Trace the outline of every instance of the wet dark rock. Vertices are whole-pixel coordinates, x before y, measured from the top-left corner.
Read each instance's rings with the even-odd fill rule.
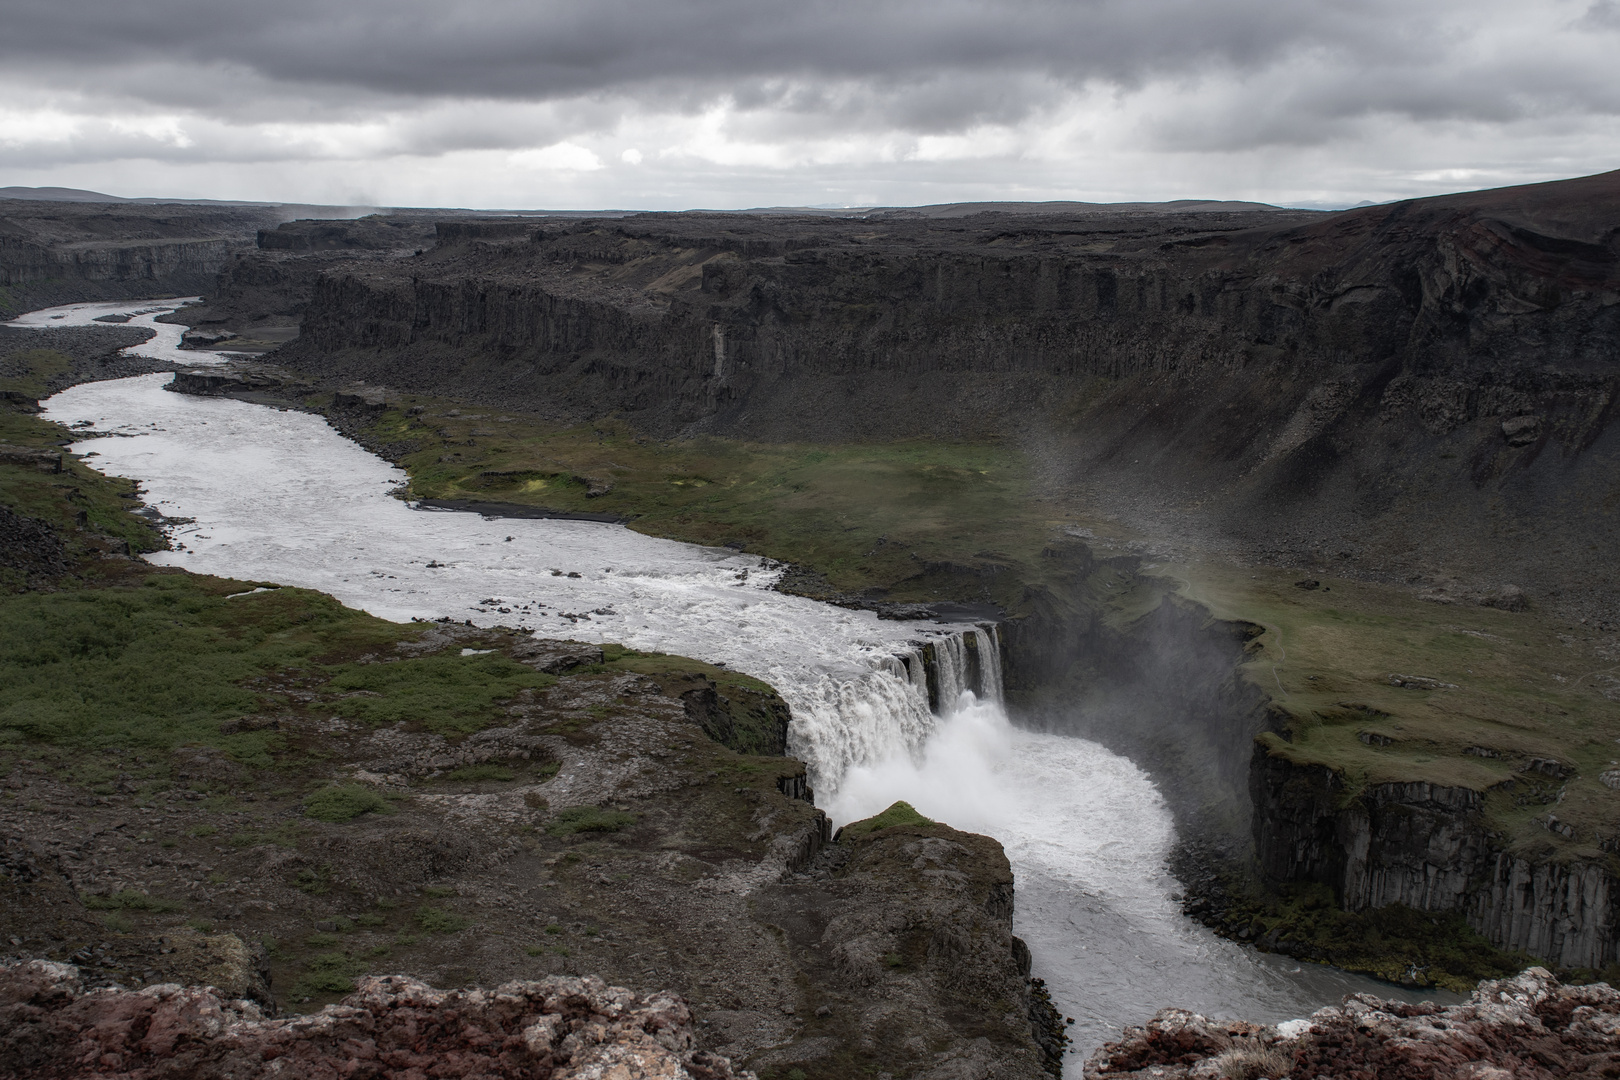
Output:
[[[530,639],[519,643],[510,650],[511,657],[544,673],[561,674],[585,665],[603,663],[604,655],[601,646],[568,640]]]
[[[70,572],[71,566],[63,540],[48,523],[15,513],[10,507],[0,505],[0,569],[16,576],[26,583],[39,584]]]
[[[1541,436],[1544,424],[1543,418],[1535,415],[1511,417],[1502,421],[1501,428],[1505,440],[1509,446],[1525,446],[1537,441]]]
[[[183,333],[181,344],[182,348],[209,349],[234,339],[239,335],[229,331],[217,330],[190,329]]]
[[[285,385],[283,380],[268,372],[233,368],[224,370],[208,369],[177,372],[164,388],[172,392],[196,396],[223,397],[239,397],[254,393],[279,389]]]
[[[723,688],[712,680],[705,678],[692,680],[700,685],[678,692],[689,719],[698,724],[714,741],[743,753],[780,755],[786,753],[788,730],[791,714],[786,704],[778,697],[735,686]]]

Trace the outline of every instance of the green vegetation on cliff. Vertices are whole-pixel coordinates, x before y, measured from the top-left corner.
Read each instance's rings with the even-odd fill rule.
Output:
[[[163,540],[149,522],[129,512],[135,507],[136,485],[128,480],[106,477],[63,450],[71,435],[63,426],[42,420],[25,404],[45,394],[48,379],[72,366],[70,357],[50,350],[35,349],[7,356],[7,369],[20,373],[0,378],[0,394],[12,395],[0,403],[0,508],[44,525],[54,537],[31,530],[27,537],[7,537],[7,549],[0,557],[0,589],[25,588],[31,576],[49,572],[49,565],[65,559],[79,577],[94,580],[119,573],[119,567],[106,564],[99,556],[112,550],[149,551],[163,547]]]
[[[917,826],[935,824],[932,820],[922,815],[908,802],[901,800],[894,803],[885,810],[874,816],[847,824],[840,829],[839,838],[854,839],[864,837],[881,830],[901,826]]]
[[[173,572],[150,574],[135,582],[92,589],[0,597],[0,728],[11,739],[85,750],[170,749],[183,745],[212,745],[242,760],[268,761],[266,754],[285,745],[268,717],[316,712],[346,716],[372,724],[401,722],[448,733],[473,731],[501,718],[499,704],[526,688],[547,687],[556,680],[496,654],[461,657],[459,639],[449,655],[389,656],[389,663],[376,663],[398,643],[418,640],[425,627],[396,625],[344,607],[326,595],[292,588],[254,592],[255,584]]]
[[[1433,602],[1399,589],[1269,568],[1238,569],[1204,565],[1175,568],[1185,594],[1221,617],[1252,621],[1266,630],[1252,641],[1244,674],[1266,692],[1283,723],[1284,734],[1263,736],[1268,752],[1296,763],[1327,765],[1344,775],[1346,799],[1372,784],[1418,781],[1485,793],[1485,817],[1515,853],[1610,862],[1609,849],[1620,836],[1620,799],[1604,778],[1620,783],[1620,650],[1613,638],[1538,612]]]

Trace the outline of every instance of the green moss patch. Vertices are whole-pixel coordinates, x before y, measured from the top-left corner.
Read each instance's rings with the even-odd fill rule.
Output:
[[[525,690],[545,687],[556,681],[496,654],[465,658],[451,654],[392,659],[394,643],[416,639],[422,628],[390,623],[344,607],[324,594],[289,588],[250,594],[254,584],[180,573],[151,573],[124,585],[59,592],[0,595],[0,728],[13,741],[92,751],[172,750],[185,746],[215,747],[243,764],[268,767],[291,747],[278,717],[344,715],[367,724],[403,723],[455,736],[504,720],[505,703]]]
[[[859,839],[883,829],[901,826],[913,826],[930,825],[935,823],[918,812],[906,801],[897,801],[879,814],[869,818],[847,824],[840,831],[840,839]]]
[[[416,923],[426,932],[444,934],[459,932],[471,925],[471,920],[437,907],[424,906],[418,909],[414,917]]]
[[[633,825],[638,818],[635,814],[592,806],[575,806],[559,810],[547,827],[547,832],[554,836],[563,837],[581,833],[614,833]]]
[[[1183,594],[1222,616],[1246,619],[1265,628],[1250,644],[1244,675],[1272,698],[1287,737],[1266,736],[1267,751],[1299,764],[1323,764],[1341,773],[1347,799],[1375,784],[1420,781],[1484,792],[1487,826],[1504,835],[1508,849],[1536,858],[1610,860],[1605,847],[1620,839],[1620,804],[1600,777],[1614,767],[1620,718],[1603,673],[1614,668],[1613,644],[1584,627],[1537,613],[1427,602],[1407,592],[1346,580],[1322,578],[1325,588],[1307,591],[1294,587],[1298,571],[1204,566],[1175,568]],[[1556,777],[1530,768],[1535,759],[1558,762]],[[1546,826],[1550,811],[1572,836]]]
[[[116,893],[103,895],[90,894],[84,897],[85,906],[94,910],[127,910],[151,912],[171,912],[179,909],[180,905],[175,902],[132,890],[124,890]]]
[[[348,994],[356,988],[352,976],[358,965],[351,958],[341,953],[334,952],[315,956],[306,962],[304,973],[295,981],[291,993],[295,1000],[323,996]]]
[[[375,791],[361,785],[349,784],[328,786],[306,797],[303,801],[304,815],[316,820],[336,823],[349,821],[367,813],[387,813],[390,809],[387,800]]]
[[[486,763],[459,767],[445,774],[445,779],[460,782],[508,782],[515,779],[516,773],[512,768],[502,765]]]
[[[1050,509],[1029,496],[1031,469],[1020,451],[1000,444],[916,442],[830,446],[753,443],[711,437],[657,443],[639,436],[625,423],[608,420],[566,428],[523,417],[503,417],[498,441],[474,434],[488,428],[489,416],[449,402],[410,397],[372,424],[365,437],[374,444],[418,446],[399,461],[411,475],[411,497],[498,501],[576,512],[623,515],[638,532],[708,545],[730,545],[816,569],[822,578],[801,583],[808,592],[884,590],[894,599],[972,598],[1016,602],[1021,594],[1005,568],[1017,564],[1027,581],[1043,574],[1039,553],[1050,532]],[[950,596],[967,588],[974,597]]]
[[[429,730],[445,734],[464,734],[487,726],[495,703],[513,698],[524,689],[542,689],[555,684],[556,677],[542,674],[497,653],[476,656],[440,655],[387,664],[349,664],[336,668],[325,690],[341,696],[332,706],[338,714],[373,724],[414,722]]]

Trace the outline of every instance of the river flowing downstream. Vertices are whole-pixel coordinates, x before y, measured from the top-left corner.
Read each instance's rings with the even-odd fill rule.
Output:
[[[928,816],[1002,841],[1017,873],[1016,930],[1027,942],[1060,1010],[1074,1019],[1075,1056],[1167,1005],[1267,1022],[1303,1015],[1352,991],[1392,992],[1385,984],[1239,947],[1181,916],[1164,864],[1175,835],[1171,815],[1150,779],[1127,760],[1089,741],[1021,730],[1010,724],[987,674],[984,701],[969,692],[934,714],[903,659],[931,641],[940,649],[974,627],[888,621],[773,591],[777,570],[757,557],[646,537],[618,525],[557,520],[487,519],[472,514],[416,509],[393,496],[406,476],[307,413],[166,392],[167,374],[78,385],[46,401],[46,417],[97,436],[74,445],[96,469],[140,481],[148,506],[185,522],[172,528],[176,550],[149,555],[149,561],[200,572],[318,589],[378,616],[524,626],[544,636],[626,644],[720,663],[772,683],[792,707],[791,752],[808,761],[819,804],[839,823],[872,814],[903,797]],[[22,325],[65,325],[42,311]]]

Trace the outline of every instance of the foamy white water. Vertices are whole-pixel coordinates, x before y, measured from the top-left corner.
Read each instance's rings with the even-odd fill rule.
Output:
[[[1328,969],[1258,954],[1217,938],[1178,913],[1163,862],[1174,837],[1171,818],[1152,782],[1130,762],[1089,741],[1017,730],[996,702],[981,703],[967,692],[966,628],[896,622],[773,592],[773,572],[755,557],[645,537],[613,524],[526,519],[487,520],[471,514],[414,510],[391,495],[405,475],[308,414],[165,392],[166,374],[76,386],[44,402],[47,418],[109,435],[75,444],[99,470],[141,481],[147,502],[169,516],[195,519],[175,531],[181,548],[148,559],[196,571],[321,589],[348,604],[391,619],[438,618],[527,626],[545,635],[614,642],[722,663],[773,683],[793,707],[792,751],[810,764],[820,802],[838,822],[870,815],[902,797],[933,818],[1002,840],[1018,878],[1016,924],[1061,1010],[1073,1017],[1076,1055],[1167,1005],[1262,1021],[1303,1015],[1355,989],[1389,993],[1393,988]],[[940,657],[945,720],[930,715],[915,649],[930,640]],[[989,637],[978,631],[985,687],[995,695],[1000,679]]]
[[[1156,786],[1128,760],[1090,741],[1014,728],[1000,705],[966,695],[919,751],[852,768],[824,805],[837,824],[859,820],[903,798],[926,816],[999,839],[1006,850],[1017,880],[1015,929],[1033,951],[1035,974],[1047,980],[1055,1005],[1074,1018],[1072,1067],[1127,1023],[1140,1023],[1161,1008],[1174,1006],[1211,1015],[1272,1022],[1305,1015],[1354,991],[1401,997],[1399,989],[1369,979],[1239,946],[1185,917],[1173,897],[1179,885],[1164,867],[1176,837],[1172,816]]]
[[[12,327],[38,329],[79,326],[120,325],[154,330],[156,336],[141,344],[120,350],[122,355],[137,356],[178,364],[200,366],[220,364],[230,359],[230,355],[211,351],[181,350],[180,345],[186,326],[156,322],[157,316],[171,312],[186,304],[199,302],[200,296],[179,299],[139,302],[98,302],[67,305],[27,313],[5,324]],[[103,323],[96,320],[110,316],[130,316],[124,323]]]

